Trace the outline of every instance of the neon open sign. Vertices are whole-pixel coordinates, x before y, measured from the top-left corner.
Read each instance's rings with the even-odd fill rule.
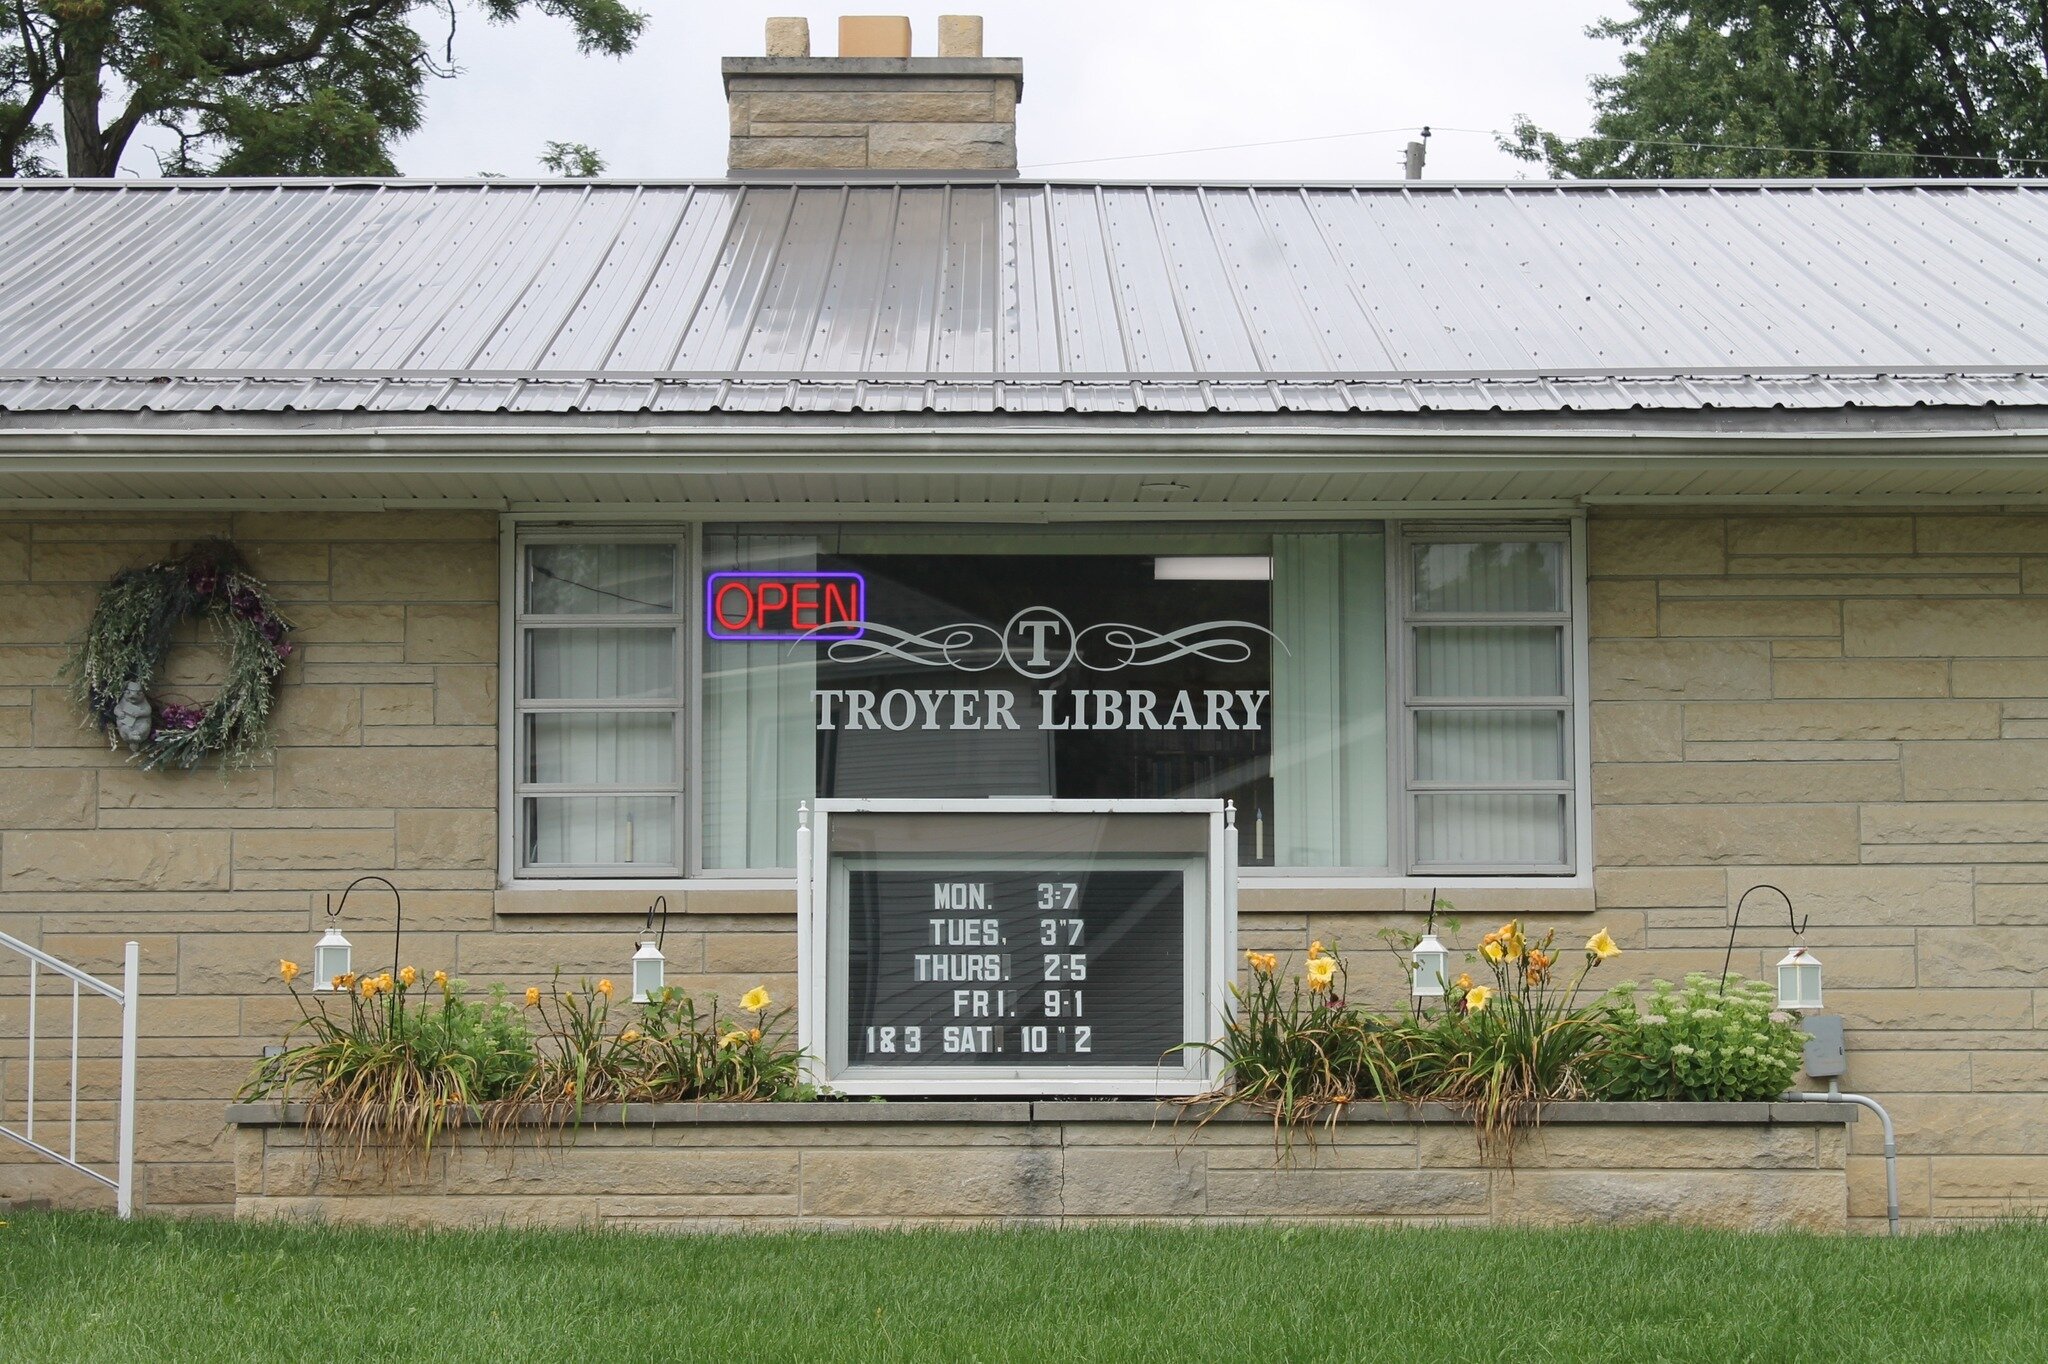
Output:
[[[711,639],[741,641],[812,641],[826,643],[859,639],[865,632],[866,583],[863,575],[853,572],[770,573],[759,572],[713,572],[706,577],[705,626]]]

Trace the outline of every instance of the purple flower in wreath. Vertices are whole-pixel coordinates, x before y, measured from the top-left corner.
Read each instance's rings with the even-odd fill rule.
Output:
[[[211,598],[215,593],[219,585],[218,569],[210,564],[202,564],[192,569],[188,575],[188,583],[193,592],[201,598]]]
[[[293,652],[294,646],[288,641],[277,642],[276,653],[280,660],[289,658]]]
[[[206,709],[202,706],[188,706],[167,702],[158,708],[158,730],[192,730],[197,728],[204,719]]]
[[[282,642],[285,632],[285,626],[276,616],[264,615],[257,622],[259,631],[268,642],[277,646]]]
[[[237,586],[230,589],[229,602],[234,613],[245,620],[258,620],[262,615],[261,602],[255,593],[246,587]]]

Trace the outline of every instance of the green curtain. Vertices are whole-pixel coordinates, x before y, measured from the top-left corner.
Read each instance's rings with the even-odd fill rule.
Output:
[[[784,869],[794,867],[798,803],[815,793],[814,646],[775,642],[717,642],[705,639],[702,696],[702,864],[707,870]],[[812,536],[738,532],[705,535],[706,570],[804,571],[816,568],[817,548]]]
[[[1276,866],[1380,869],[1387,865],[1387,757],[1386,556],[1383,532],[1280,534],[1274,537],[1273,627],[1284,648],[1275,646],[1273,714]]]

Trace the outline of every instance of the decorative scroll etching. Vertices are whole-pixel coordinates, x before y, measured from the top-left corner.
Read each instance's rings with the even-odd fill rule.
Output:
[[[923,667],[982,673],[1003,664],[1026,678],[1047,679],[1075,665],[1097,674],[1158,666],[1191,656],[1224,664],[1244,663],[1252,657],[1255,645],[1246,633],[1266,636],[1285,652],[1288,646],[1269,628],[1250,621],[1224,620],[1197,623],[1162,632],[1129,623],[1103,622],[1077,630],[1064,614],[1050,607],[1038,606],[1023,608],[1000,630],[982,622],[956,622],[918,634],[868,620],[862,638],[832,642],[823,653],[835,663],[857,663],[887,658]]]

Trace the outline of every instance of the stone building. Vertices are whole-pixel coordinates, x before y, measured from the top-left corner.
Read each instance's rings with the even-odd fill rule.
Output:
[[[1880,1097],[1898,1120],[1904,1215],[1923,1222],[2009,1215],[2048,1190],[2048,191],[2030,182],[1173,185],[1028,180],[1017,173],[1018,62],[982,57],[978,22],[947,22],[938,56],[908,57],[907,30],[856,28],[831,59],[778,19],[765,57],[728,60],[732,178],[717,182],[16,182],[0,192],[0,929],[102,974],[142,943],[141,1205],[154,1210],[220,1210],[235,1186],[223,1105],[296,1015],[276,962],[308,958],[327,894],[372,871],[405,889],[406,959],[481,984],[624,972],[643,912],[665,894],[673,979],[698,991],[794,983],[793,809],[811,794],[1229,795],[1242,813],[1241,940],[1280,952],[1337,942],[1390,1004],[1401,991],[1373,936],[1446,894],[1469,926],[1512,913],[1572,936],[1606,924],[1638,980],[1720,968],[1736,899],[1765,882],[1790,894],[1848,1034],[1848,1087]],[[1154,719],[1190,695],[1187,727],[1139,724],[1127,689],[1098,727],[924,725],[914,667],[706,630],[711,573],[854,571],[907,635],[1052,603],[1074,624],[1135,619],[1152,631],[1249,620],[1282,646],[1153,669]],[[278,698],[275,756],[246,771],[144,772],[82,725],[60,672],[110,574],[210,536],[232,537],[290,614],[297,646]],[[111,1076],[105,1027],[88,1022],[83,1145],[106,1146]],[[9,1150],[0,1195],[88,1199],[74,1175]],[[1867,1123],[1848,1163],[1851,1222],[1882,1222],[1883,1175]],[[1776,901],[1737,935],[1734,969],[1765,975],[1790,942]],[[0,1036],[0,1102],[18,1105],[26,1057],[16,1023]],[[389,924],[373,903],[349,927],[372,959]],[[202,692],[211,655],[197,649],[175,679]]]

